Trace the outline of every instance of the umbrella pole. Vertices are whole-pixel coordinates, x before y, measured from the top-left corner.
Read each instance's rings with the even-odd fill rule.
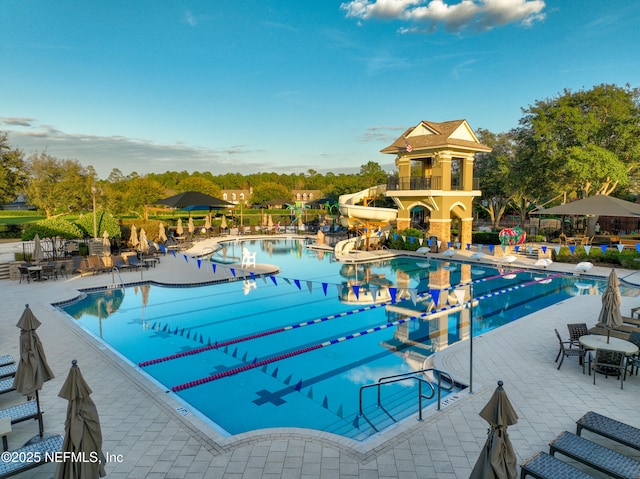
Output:
[[[42,439],[44,431],[42,412],[40,407],[39,398],[39,391],[37,390],[36,389],[35,394],[36,402],[38,414],[39,432],[39,435]]]

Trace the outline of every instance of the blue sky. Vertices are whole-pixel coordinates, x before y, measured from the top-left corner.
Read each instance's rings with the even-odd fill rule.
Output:
[[[523,107],[563,92],[608,83],[640,87],[639,29],[640,3],[636,0],[375,0],[290,2],[282,0],[119,1],[94,2],[26,0],[0,0],[3,21],[0,31],[0,131],[8,132],[11,145],[29,154],[42,152],[94,166],[102,179],[115,167],[125,174],[172,171],[259,172],[353,171],[369,161],[392,166],[394,157],[378,153],[408,127],[425,120],[438,122],[466,118],[472,127],[502,132],[517,126]]]

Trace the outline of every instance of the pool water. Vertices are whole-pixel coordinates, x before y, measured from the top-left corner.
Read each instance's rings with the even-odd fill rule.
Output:
[[[462,283],[467,302],[471,296],[480,299],[472,311],[475,336],[572,296],[604,289],[604,281],[579,279],[584,287],[580,288],[572,277],[554,277],[548,284],[544,274],[521,271],[502,272],[487,266],[404,257],[363,265],[345,265],[336,261],[332,254],[307,249],[303,241],[288,238],[229,244],[218,268],[223,268],[245,246],[257,253],[257,262],[279,265],[280,272],[272,277],[193,287],[172,287],[150,284],[88,293],[84,298],[59,308],[134,364],[144,363],[142,369],[229,435],[265,428],[280,427],[303,427],[329,432],[362,441],[417,412],[417,383],[408,381],[383,387],[383,408],[377,406],[375,389],[363,391],[363,416],[358,413],[360,388],[383,377],[427,368],[430,355],[468,337],[469,309],[454,308],[456,300],[450,289]],[[435,316],[427,313],[435,298],[434,308],[447,310]],[[183,354],[200,348],[205,350],[196,354]],[[441,394],[457,394],[459,388]],[[153,362],[174,355],[173,359]]]

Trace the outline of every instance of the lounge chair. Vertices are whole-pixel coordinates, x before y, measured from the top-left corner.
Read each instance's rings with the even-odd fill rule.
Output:
[[[0,382],[0,394],[4,394],[10,392],[14,390],[13,386],[14,378],[7,378],[5,379],[1,379]]]
[[[128,265],[132,268],[138,269],[143,268],[143,267],[148,269],[148,264],[138,259],[137,255],[131,255],[127,257]]]
[[[0,410],[0,417],[9,417],[11,420],[11,424],[15,424],[21,422],[31,419],[37,419],[39,423],[39,430],[41,438],[44,430],[43,425],[42,414],[38,407],[37,401],[31,400],[24,403]]]
[[[31,444],[26,445],[18,449],[11,452],[13,457],[28,457],[29,461],[0,461],[0,479],[7,478],[44,464],[50,461],[54,457],[54,453],[62,451],[63,437],[60,435],[53,435]]]
[[[521,479],[523,479],[528,475],[540,479],[593,479],[593,477],[585,472],[578,469],[573,466],[550,455],[542,451],[536,454],[521,464]]]
[[[576,433],[579,437],[583,429],[590,431],[594,433],[625,445],[635,449],[640,450],[640,429],[592,411],[590,411],[576,421],[577,427]]]
[[[559,342],[559,351],[555,360],[556,363],[560,358],[560,362],[557,368],[559,370],[562,364],[565,357],[579,357],[579,364],[582,364],[584,374],[584,357],[585,351],[581,348],[571,348],[571,344],[570,341],[563,341],[557,329],[554,329]]]
[[[2,355],[4,356],[0,356],[0,366],[4,366],[15,363],[15,361],[11,355]]]
[[[0,379],[6,378],[7,377],[11,377],[15,376],[17,369],[17,364],[13,363],[15,364],[11,364],[0,367]]]
[[[583,438],[565,430],[550,443],[550,453],[552,456],[557,452],[587,465],[608,475],[622,479],[634,479],[640,476],[640,462],[601,445]]]

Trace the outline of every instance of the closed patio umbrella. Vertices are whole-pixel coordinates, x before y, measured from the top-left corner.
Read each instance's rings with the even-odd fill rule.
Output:
[[[210,215],[207,215],[205,219],[204,227],[207,231],[208,230],[211,228],[211,220]]]
[[[44,432],[38,392],[43,387],[43,383],[55,377],[47,362],[43,347],[35,330],[42,324],[35,316],[27,304],[16,326],[21,329],[20,336],[20,358],[12,387],[22,394],[30,397],[35,396],[37,405],[40,437],[42,437]]]
[[[42,247],[41,240],[38,234],[36,232],[34,239],[34,248],[33,255],[32,259],[37,262],[42,261],[44,256],[43,253]]]
[[[193,234],[195,230],[195,226],[193,220],[194,219],[190,216],[189,215],[188,224],[188,232],[191,234]]]
[[[489,401],[479,414],[490,426],[487,440],[470,476],[470,479],[517,479],[517,459],[507,432],[507,427],[517,423],[518,417],[503,388],[503,382],[498,380],[498,386]]]
[[[178,236],[182,236],[184,233],[184,229],[182,224],[182,220],[183,219],[179,218],[177,223],[176,232]]]
[[[149,246],[147,237],[144,228],[141,228],[140,233],[139,250],[145,253],[149,251]]]
[[[129,237],[129,242],[133,248],[137,247],[139,243],[139,241],[137,233],[137,229],[135,225],[132,225],[131,230],[130,239]]]
[[[610,330],[622,325],[623,321],[620,308],[621,302],[621,295],[619,287],[620,283],[614,269],[611,270],[607,286],[602,296],[602,306],[598,320],[598,325],[607,328],[607,343],[609,343]]]
[[[57,464],[54,479],[90,479],[106,476],[104,465],[105,459],[102,449],[102,436],[99,418],[96,406],[90,397],[92,391],[85,381],[77,365],[77,361],[73,360],[69,374],[59,393],[60,397],[68,400],[67,417],[65,423],[65,434],[62,451],[84,456],[88,459],[84,461],[74,461],[68,460]],[[100,461],[88,460],[92,458],[100,459]]]
[[[221,230],[223,230],[227,229],[227,227],[226,216],[224,215],[223,214],[220,226]]]
[[[103,254],[108,255],[112,254],[111,253],[111,246],[108,232],[105,230],[103,233]]]
[[[158,228],[158,241],[161,242],[166,242],[167,240],[167,238],[165,228],[162,222],[160,222]]]

